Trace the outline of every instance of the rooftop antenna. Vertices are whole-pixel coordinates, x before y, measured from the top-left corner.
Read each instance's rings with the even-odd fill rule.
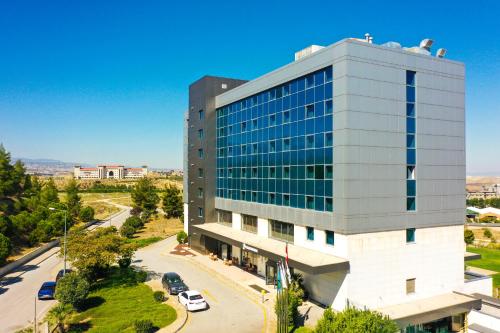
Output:
[[[370,38],[371,38],[369,33],[365,33],[365,38],[366,42],[370,42]]]

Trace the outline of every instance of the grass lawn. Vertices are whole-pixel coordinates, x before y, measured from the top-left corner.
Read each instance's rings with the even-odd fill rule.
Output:
[[[147,319],[151,320],[156,328],[161,328],[170,324],[175,320],[177,315],[175,310],[169,305],[156,302],[153,298],[153,292],[150,287],[138,281],[140,274],[130,269],[119,270],[119,268],[115,268],[109,277],[97,282],[89,295],[87,304],[84,308],[82,312],[78,313],[72,317],[69,332],[80,332],[84,331],[89,332],[109,333],[122,332],[134,332],[134,321]]]
[[[160,237],[163,239],[176,234],[183,229],[183,224],[179,219],[175,218],[167,219],[163,214],[159,213],[151,219],[143,228],[136,233],[136,238],[142,239],[156,237]]]
[[[298,327],[291,332],[296,333],[311,333],[315,330],[314,329],[309,327],[303,326],[299,327]]]
[[[466,265],[477,267],[494,271],[499,272],[492,276],[493,280],[493,284],[495,288],[500,287],[500,250],[495,249],[481,248],[471,247],[467,247],[467,251],[479,254],[481,254],[482,258],[478,260],[467,261]]]
[[[132,244],[136,244],[138,248],[142,248],[164,239],[163,237],[151,237],[147,238],[137,238],[127,239],[127,242]]]

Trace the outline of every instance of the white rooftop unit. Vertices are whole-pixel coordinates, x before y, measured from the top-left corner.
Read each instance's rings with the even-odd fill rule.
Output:
[[[295,52],[295,61],[310,55],[324,48],[323,46],[315,45],[311,45],[299,51]]]

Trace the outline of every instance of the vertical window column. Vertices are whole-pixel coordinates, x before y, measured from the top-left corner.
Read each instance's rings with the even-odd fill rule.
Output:
[[[406,166],[406,185],[407,189],[406,206],[407,211],[416,211],[416,110],[416,83],[416,72],[412,71],[406,71],[406,153],[407,157]]]

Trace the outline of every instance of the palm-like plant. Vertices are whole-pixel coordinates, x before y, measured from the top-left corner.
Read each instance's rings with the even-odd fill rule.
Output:
[[[57,328],[60,333],[64,333],[65,329],[64,325],[65,325],[67,319],[72,310],[71,306],[63,304],[58,304],[49,311],[47,316],[47,320],[48,320],[50,324],[58,326],[57,327]]]

